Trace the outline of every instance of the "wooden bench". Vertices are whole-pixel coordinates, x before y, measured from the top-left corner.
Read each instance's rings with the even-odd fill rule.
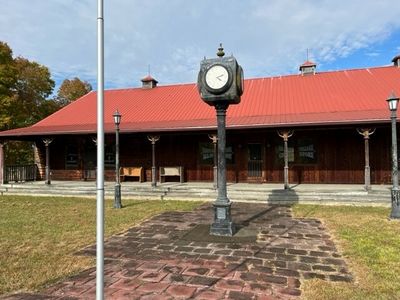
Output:
[[[124,181],[126,177],[138,177],[140,183],[144,181],[144,172],[143,167],[121,167],[120,170],[120,177],[122,181]]]
[[[183,183],[184,181],[184,168],[181,166],[175,166],[171,167],[160,167],[159,172],[159,177],[160,183],[165,182],[165,178],[168,177],[179,177],[179,182]]]

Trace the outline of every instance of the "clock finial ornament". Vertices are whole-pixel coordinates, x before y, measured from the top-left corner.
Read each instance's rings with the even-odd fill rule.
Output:
[[[222,43],[220,43],[220,47],[218,49],[217,56],[219,57],[223,57],[225,54],[223,46],[222,48]]]

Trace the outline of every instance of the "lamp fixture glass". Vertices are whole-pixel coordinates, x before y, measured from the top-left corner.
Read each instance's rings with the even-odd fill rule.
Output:
[[[118,126],[120,125],[122,115],[118,112],[118,111],[117,109],[113,115],[115,125]]]
[[[391,93],[386,101],[388,102],[389,110],[392,111],[396,111],[398,105],[399,99],[394,92],[393,90],[392,93]]]

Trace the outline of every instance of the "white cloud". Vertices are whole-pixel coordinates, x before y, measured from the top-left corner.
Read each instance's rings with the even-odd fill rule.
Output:
[[[247,77],[254,77],[297,72],[298,66],[306,59],[306,48],[310,49],[311,58],[321,65],[346,57],[361,49],[371,48],[367,53],[375,53],[372,46],[383,41],[400,28],[400,7],[395,0],[370,1],[352,0],[322,1],[308,0],[246,0],[217,1],[213,0],[193,1],[178,0],[162,1],[113,0],[105,1],[105,78],[108,86],[119,87],[138,86],[150,63],[153,76],[164,84],[196,81],[199,63],[203,56],[214,57],[219,43],[223,42],[227,54],[233,53],[243,66]],[[0,39],[9,43],[15,53],[49,66],[56,78],[78,76],[83,79],[94,81],[96,77],[97,17],[96,0],[20,0],[16,1],[0,0],[3,15],[0,19]],[[391,56],[383,58],[390,63]],[[377,52],[381,56],[389,54]]]

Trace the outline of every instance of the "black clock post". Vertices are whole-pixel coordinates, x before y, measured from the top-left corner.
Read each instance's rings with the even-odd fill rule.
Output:
[[[225,57],[222,45],[219,46],[217,54],[218,58],[210,59],[204,59],[200,65],[200,71],[198,77],[198,87],[201,98],[208,104],[215,107],[216,111],[217,119],[218,159],[218,195],[216,200],[213,204],[214,210],[214,220],[210,228],[210,235],[231,236],[235,233],[235,227],[231,217],[231,202],[227,196],[226,175],[226,159],[225,155],[226,145],[226,113],[230,104],[236,104],[240,103],[240,97],[243,92],[243,71],[241,67],[233,56]]]

